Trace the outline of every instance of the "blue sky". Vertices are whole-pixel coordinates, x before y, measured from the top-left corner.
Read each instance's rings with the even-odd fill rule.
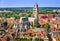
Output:
[[[33,7],[33,6],[35,2],[39,4],[37,5],[40,7],[60,7],[60,0],[0,0],[0,7]]]

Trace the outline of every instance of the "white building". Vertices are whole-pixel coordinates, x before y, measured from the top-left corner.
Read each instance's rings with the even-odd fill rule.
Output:
[[[30,28],[30,24],[28,20],[29,19],[25,17],[21,17],[20,20],[20,31],[21,29],[26,30]]]
[[[35,18],[32,17],[28,17],[28,21],[34,25],[35,23]]]
[[[0,13],[4,12],[11,13],[14,11],[9,11],[3,10],[5,11],[0,11]]]

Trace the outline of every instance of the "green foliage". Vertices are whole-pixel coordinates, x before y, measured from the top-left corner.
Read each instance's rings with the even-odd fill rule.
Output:
[[[17,18],[24,17],[31,17],[33,13],[33,10],[27,10],[25,11],[20,11],[22,12],[16,11],[14,11],[10,13],[11,12],[7,13],[9,12],[4,12],[0,14],[0,17],[10,18],[11,17]],[[60,14],[60,12],[52,12],[52,10],[39,10],[39,13],[46,14]]]
[[[9,12],[4,12],[0,14],[0,17],[8,18],[12,17],[15,18],[26,17],[31,17],[33,13],[33,10],[25,10],[27,11],[22,10],[24,11],[19,12],[21,11],[17,11]],[[52,12],[52,10],[39,10],[39,13],[46,14],[60,14],[60,12]]]
[[[32,41],[33,39],[32,38],[26,39],[28,38],[14,38],[15,41]],[[36,38],[35,41],[43,41],[45,40],[41,39]]]
[[[5,30],[1,29],[0,30],[1,32],[5,32]]]
[[[43,41],[45,40],[41,39],[36,38],[35,41]]]
[[[34,24],[33,28],[39,28],[40,26],[40,24]]]
[[[32,12],[34,11],[30,10],[28,12],[27,10],[28,17],[31,17],[32,16]]]
[[[52,14],[52,11],[47,11],[47,14]]]
[[[2,23],[4,22],[0,20],[1,25]]]
[[[52,10],[41,10],[40,13],[45,14],[52,14],[53,13]]]
[[[17,37],[13,39],[16,41],[20,41],[20,38]]]
[[[46,10],[41,10],[43,11],[39,11],[41,12],[39,13],[46,14]]]
[[[2,15],[2,17],[7,18],[13,17],[18,18],[19,18],[19,12],[15,11],[14,11],[11,13],[3,12]]]
[[[47,23],[42,26],[47,30],[50,28],[50,25]]]
[[[28,17],[31,17],[32,14],[28,14]]]
[[[54,12],[54,14],[60,14],[60,12],[56,12],[58,11]]]

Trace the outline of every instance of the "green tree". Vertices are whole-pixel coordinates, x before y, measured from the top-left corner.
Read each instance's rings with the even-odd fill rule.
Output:
[[[9,18],[11,17],[11,14],[6,12],[1,13],[3,14],[2,17]]]
[[[38,23],[39,24],[34,24],[33,28],[40,28],[41,25]]]
[[[0,20],[1,25],[2,23],[4,22]]]
[[[11,16],[12,17],[17,18],[15,19],[19,18],[19,13],[15,11],[14,11]]]
[[[6,18],[7,17],[7,13],[5,12],[4,11],[2,16]]]
[[[42,26],[47,30],[50,28],[50,25],[47,23]]]
[[[40,13],[45,14],[52,14],[53,13],[52,10],[41,10]]]
[[[28,10],[27,13],[29,18],[30,17],[32,16],[32,10]]]
[[[53,12],[51,10],[47,10],[47,14],[52,14]]]
[[[45,14],[47,13],[46,10],[41,10],[40,13]]]

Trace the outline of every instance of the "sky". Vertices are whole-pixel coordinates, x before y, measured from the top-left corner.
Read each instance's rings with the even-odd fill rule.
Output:
[[[0,7],[33,7],[35,2],[37,3],[39,7],[60,7],[60,0],[0,0]]]

